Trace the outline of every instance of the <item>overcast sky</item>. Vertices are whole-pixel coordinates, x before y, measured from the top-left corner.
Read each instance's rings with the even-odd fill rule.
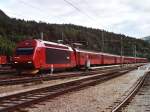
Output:
[[[119,33],[138,38],[148,36],[150,35],[150,0],[0,0],[0,9],[2,9],[8,16],[22,19],[29,20],[41,21],[49,23],[70,23],[83,26],[97,28],[117,33]]]

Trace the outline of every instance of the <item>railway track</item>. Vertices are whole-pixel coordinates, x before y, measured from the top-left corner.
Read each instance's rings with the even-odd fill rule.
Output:
[[[16,70],[0,70],[0,74],[11,74],[9,73],[13,74],[11,73],[15,74],[16,72]]]
[[[40,82],[43,81],[47,81],[61,79],[67,78],[78,77],[83,76],[92,75],[100,73],[104,73],[109,71],[110,72],[115,70],[119,70],[118,71],[122,69],[120,68],[110,68],[103,70],[104,69],[94,71],[77,73],[68,74],[66,75],[67,74],[55,75],[45,75],[41,76],[29,77],[20,77],[12,78],[14,77],[3,79],[0,80],[0,86],[9,85],[15,85],[19,84],[30,83],[40,81]],[[131,68],[135,68],[137,67],[133,67]]]
[[[0,97],[0,111],[5,112],[14,111],[20,109],[24,107],[27,107],[40,102],[44,101],[48,99],[51,99],[60,95],[70,92],[78,90],[82,88],[95,85],[106,81],[110,79],[114,78],[118,76],[120,76],[132,70],[134,70],[130,68],[125,70],[119,71],[118,70],[116,71],[99,74],[83,77],[79,79],[77,79],[70,81],[55,85],[51,86],[43,87],[44,88],[35,89],[24,92],[14,94],[6,96]]]
[[[148,76],[149,78],[148,80],[150,80],[150,76],[149,77],[150,74],[150,72],[146,72],[148,73],[144,73],[146,74],[140,78],[129,90],[129,91],[125,93],[122,97],[115,102],[114,101],[114,105],[108,109],[112,111],[110,112],[122,112],[122,111],[129,103],[138,92],[145,82],[145,79],[146,81]],[[148,82],[150,83],[149,81]]]
[[[11,68],[11,66],[6,66],[4,67],[0,67],[0,74],[7,74],[12,73],[16,73],[16,70]]]
[[[15,69],[11,69],[11,67],[2,67],[0,68],[0,80],[3,80],[3,79],[9,79],[9,77],[8,76],[10,76],[10,78],[22,78],[22,77],[27,77],[27,75],[23,75],[23,76],[22,75],[18,75]],[[119,69],[120,65],[102,66],[101,67],[92,67],[91,70],[96,70],[97,69],[97,70],[104,70],[104,69],[113,69],[113,68],[117,68],[118,67]],[[5,74],[10,74],[10,75],[5,75]],[[2,74],[4,74],[3,76]],[[13,75],[12,75],[13,72]],[[11,73],[11,74],[10,73]],[[28,75],[29,76],[29,75]],[[31,75],[32,76],[32,75]]]

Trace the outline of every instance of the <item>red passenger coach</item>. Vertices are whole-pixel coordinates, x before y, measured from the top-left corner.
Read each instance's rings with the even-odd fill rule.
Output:
[[[21,42],[20,42],[15,50],[13,61],[14,65],[14,67],[21,70],[26,69],[33,69],[37,70],[48,69],[57,69],[72,68],[76,66],[75,57],[74,52],[72,48],[65,45],[60,44],[56,43],[39,40],[26,40]]]
[[[0,65],[4,65],[7,64],[7,56],[1,55],[0,56]]]
[[[102,58],[103,62],[104,65],[108,65],[109,63],[109,65],[117,63],[116,62],[116,55],[114,55],[103,53],[103,60]]]
[[[145,58],[141,58],[137,57],[136,59],[136,63],[141,63],[139,62],[145,63],[149,61]]]
[[[76,60],[78,68],[79,67],[86,67],[92,65],[101,65],[102,63],[102,53],[92,52],[94,51],[88,51],[80,49],[75,49]]]

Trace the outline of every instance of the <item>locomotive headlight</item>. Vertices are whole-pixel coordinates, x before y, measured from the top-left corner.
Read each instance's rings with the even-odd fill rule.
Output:
[[[27,62],[30,64],[33,62],[29,61]]]
[[[19,57],[13,57],[16,59],[21,58]]]
[[[67,58],[69,61],[70,57],[69,56],[65,58]]]
[[[19,62],[15,62],[13,63],[17,63]]]

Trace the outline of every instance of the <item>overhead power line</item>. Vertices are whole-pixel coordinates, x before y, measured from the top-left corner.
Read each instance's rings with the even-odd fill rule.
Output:
[[[73,2],[66,0],[62,0],[64,1],[69,5],[75,9],[79,12],[86,16],[89,20],[93,22],[93,21],[97,21],[97,19],[92,16],[91,16],[84,11],[80,9],[80,8],[75,5],[73,4],[75,3],[71,3]],[[97,24],[101,26],[102,27],[104,27],[102,24],[97,22]]]
[[[71,6],[79,12],[83,14],[89,18],[87,19],[93,20],[91,21],[95,21],[93,17],[90,16],[86,13],[76,6],[71,2],[67,0],[62,0],[64,1],[69,5]]]
[[[64,0],[66,3],[70,5],[77,10],[81,12],[83,12],[81,10],[70,2],[66,0]]]

